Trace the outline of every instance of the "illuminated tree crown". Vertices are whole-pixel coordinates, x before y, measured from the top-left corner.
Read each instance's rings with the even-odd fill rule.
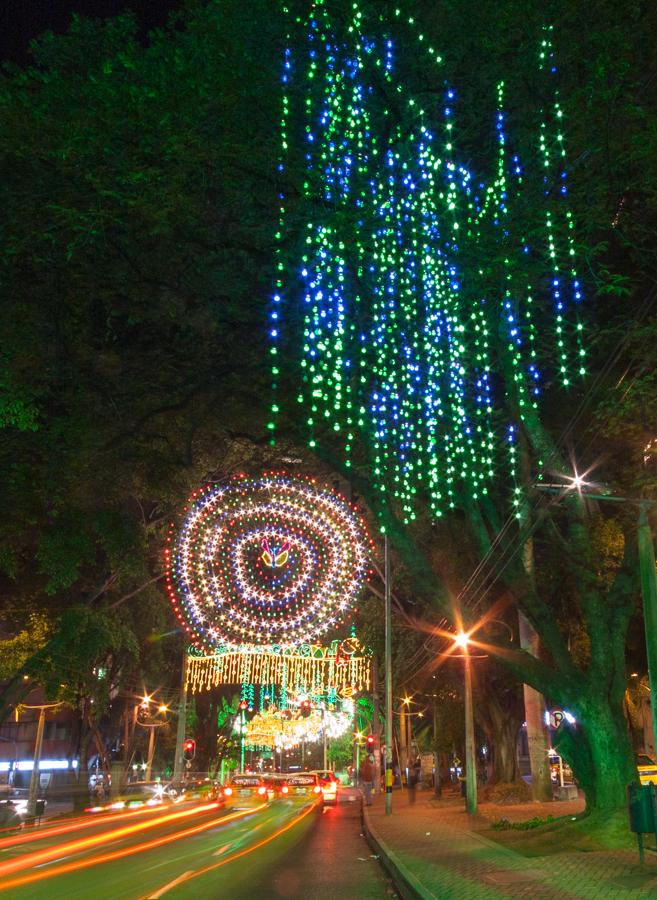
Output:
[[[493,85],[497,108],[491,122],[495,154],[487,176],[464,164],[458,136],[459,97],[445,81],[440,56],[417,30],[403,57],[382,17],[366,15],[356,2],[346,23],[319,0],[306,19],[290,17],[291,33],[302,28],[304,39],[291,41],[284,58],[280,173],[301,162],[305,173],[300,204],[302,229],[296,257],[288,259],[290,202],[281,192],[277,285],[272,304],[270,329],[274,396],[270,429],[276,431],[283,337],[296,341],[302,378],[297,400],[304,407],[311,448],[321,439],[339,443],[349,466],[357,441],[369,447],[372,474],[379,490],[392,492],[402,506],[406,521],[415,517],[417,494],[426,499],[434,517],[455,506],[464,494],[475,499],[485,493],[502,463],[509,467],[514,486],[518,430],[528,410],[537,409],[546,379],[566,387],[586,372],[577,309],[582,297],[568,194],[563,127],[549,27],[536,51],[536,75],[548,100],[539,107],[531,155],[526,161],[511,147],[504,80]],[[419,54],[427,63],[419,89],[413,72]],[[393,19],[401,28],[402,16],[398,9]]]

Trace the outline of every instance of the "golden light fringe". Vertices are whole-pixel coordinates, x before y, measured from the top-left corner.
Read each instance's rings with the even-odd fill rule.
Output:
[[[194,693],[210,690],[220,685],[245,683],[284,686],[301,682],[315,685],[318,693],[326,693],[332,689],[347,696],[354,692],[371,690],[371,659],[366,656],[352,657],[347,661],[336,662],[335,658],[317,658],[269,653],[239,651],[218,656],[187,656],[186,687]]]

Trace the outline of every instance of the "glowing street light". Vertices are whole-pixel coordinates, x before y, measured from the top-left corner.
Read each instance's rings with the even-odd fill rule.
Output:
[[[468,633],[461,631],[453,636],[454,644],[463,650],[465,681],[465,738],[466,810],[470,815],[477,812],[477,780],[473,706],[471,658],[468,649],[470,639]]]

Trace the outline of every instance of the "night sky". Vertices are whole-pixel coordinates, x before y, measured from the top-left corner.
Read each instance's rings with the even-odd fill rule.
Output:
[[[134,12],[144,32],[163,24],[171,12],[182,5],[181,0],[0,0],[0,59],[23,64],[29,63],[30,59],[28,46],[30,41],[41,33],[49,30],[61,33],[66,31],[73,13],[96,18],[113,17],[129,9]]]

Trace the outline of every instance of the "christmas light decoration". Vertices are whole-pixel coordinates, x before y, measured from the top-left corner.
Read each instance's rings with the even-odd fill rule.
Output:
[[[192,495],[181,529],[171,528],[165,553],[167,588],[176,614],[190,635],[193,647],[211,652],[221,648],[205,678],[220,679],[215,683],[226,683],[225,671],[230,671],[230,680],[240,684],[267,683],[282,684],[284,666],[317,671],[325,681],[342,660],[302,658],[293,663],[285,651],[304,643],[314,643],[321,637],[331,636],[355,603],[368,572],[369,540],[360,517],[339,495],[303,479],[273,473],[257,478],[238,477],[226,486],[213,485]],[[194,672],[206,671],[197,659],[193,660]],[[364,676],[359,672],[350,683],[362,682]],[[258,647],[272,648],[263,654],[257,652]],[[334,683],[346,684],[344,677]],[[252,692],[247,699],[253,705]]]
[[[539,112],[533,156],[522,162],[507,127],[507,87],[501,79],[491,92],[497,107],[490,125],[495,147],[491,176],[474,172],[460,160],[457,129],[458,95],[448,84],[438,104],[426,97],[426,84],[445,83],[440,56],[415,29],[414,63],[424,53],[429,67],[418,91],[396,70],[395,45],[381,16],[367,16],[356,1],[346,23],[325,0],[316,0],[302,25],[306,34],[284,53],[280,172],[294,143],[306,165],[300,213],[305,223],[298,255],[287,264],[286,201],[281,193],[276,285],[271,312],[272,382],[275,390],[269,427],[274,435],[279,407],[276,392],[280,376],[279,343],[287,320],[291,331],[299,317],[290,305],[301,304],[300,360],[302,385],[297,398],[305,410],[311,448],[318,439],[340,444],[348,466],[356,440],[369,449],[371,471],[378,488],[395,496],[407,521],[414,518],[419,492],[435,517],[467,498],[485,494],[504,459],[508,465],[516,510],[520,502],[516,476],[518,432],[528,414],[537,409],[544,379],[559,380],[565,388],[585,372],[581,325],[576,312],[583,294],[577,272],[573,219],[567,203],[563,110],[556,87],[551,30],[546,28],[535,62],[542,95],[553,98]],[[397,28],[402,27],[402,13],[395,9]],[[402,28],[416,29],[413,17]]]
[[[186,684],[193,693],[226,684],[264,684],[280,687],[280,706],[287,706],[287,689],[310,691],[316,696],[329,696],[333,691],[336,697],[345,699],[362,690],[369,690],[371,685],[371,651],[367,650],[353,637],[344,642],[333,641],[328,647],[313,645],[274,647],[249,645],[217,647],[213,653],[206,655],[190,653],[187,658]]]
[[[340,710],[331,710],[315,707],[307,717],[300,716],[299,711],[279,710],[274,707],[256,715],[246,724],[245,745],[247,749],[290,749],[304,743],[317,743],[326,732],[326,738],[335,739],[341,737],[351,729],[354,715],[353,704],[347,700]]]

